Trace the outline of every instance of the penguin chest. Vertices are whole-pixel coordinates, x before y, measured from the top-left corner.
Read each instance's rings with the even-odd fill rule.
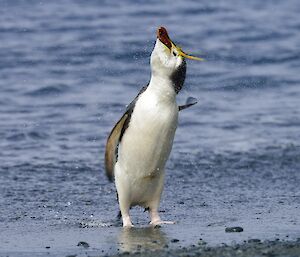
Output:
[[[172,146],[178,120],[178,108],[175,99],[172,101],[166,101],[158,99],[155,95],[145,94],[138,100],[134,109],[127,129],[125,132],[119,147],[119,161],[124,173],[125,172],[129,175],[134,175],[135,178],[144,177],[154,177],[162,171],[169,156]]]

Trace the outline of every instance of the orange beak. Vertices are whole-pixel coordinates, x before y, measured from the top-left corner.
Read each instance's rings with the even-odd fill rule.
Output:
[[[177,50],[178,54],[179,55],[185,58],[193,60],[204,61],[204,60],[205,59],[193,56],[192,56],[184,52],[181,48],[176,46],[171,40],[169,37],[167,30],[163,27],[159,27],[157,30],[156,35],[157,33],[157,38],[171,51],[172,48],[174,48]]]

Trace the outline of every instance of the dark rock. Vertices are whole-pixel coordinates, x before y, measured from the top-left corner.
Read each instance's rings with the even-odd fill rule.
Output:
[[[78,246],[85,247],[83,248],[88,248],[89,246],[89,244],[87,242],[81,241],[76,245]]]
[[[172,239],[171,241],[172,243],[176,243],[180,241],[181,240],[176,239]]]
[[[259,239],[250,239],[249,238],[248,243],[259,243],[262,241]]]
[[[243,232],[243,228],[241,227],[227,227],[226,229],[225,227],[225,232],[229,233],[236,232]]]
[[[200,239],[198,243],[198,245],[203,245],[201,246],[208,244],[206,242],[201,239]]]
[[[47,246],[44,248],[49,249],[50,249],[50,246]]]

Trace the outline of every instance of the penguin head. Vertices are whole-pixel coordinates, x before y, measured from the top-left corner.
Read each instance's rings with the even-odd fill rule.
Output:
[[[171,40],[168,35],[167,30],[163,27],[159,27],[157,30],[157,37],[155,45],[153,51],[151,55],[151,65],[152,73],[162,76],[170,77],[177,69],[182,66],[186,66],[185,60],[183,56],[179,55],[179,52],[175,44]]]
[[[191,56],[182,51],[182,49],[175,45],[169,37],[167,30],[163,27],[159,27],[157,30],[157,37],[155,45],[151,55],[151,70],[153,75],[171,79],[176,93],[180,91],[183,85],[185,79],[186,71],[186,63],[185,59],[187,58],[197,60],[203,60],[203,59],[196,57]]]

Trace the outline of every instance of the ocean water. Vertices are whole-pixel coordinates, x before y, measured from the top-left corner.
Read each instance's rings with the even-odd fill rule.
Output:
[[[276,1],[159,1],[84,1],[68,0],[64,1],[0,0],[0,253],[61,253],[78,252],[77,241],[87,240],[95,252],[113,253],[123,249],[134,249],[138,244],[148,248],[148,239],[158,241],[161,248],[173,237],[179,238],[184,246],[195,243],[200,237],[215,245],[256,236],[266,240],[278,237],[300,238],[300,80],[300,5],[298,0]],[[186,51],[205,58],[205,62],[188,61],[186,85],[178,96],[178,104],[183,103],[189,95],[198,99],[198,104],[180,113],[180,120],[169,162],[161,208],[163,218],[176,221],[176,225],[152,231],[148,229],[124,232],[115,220],[118,209],[114,186],[105,178],[103,166],[105,141],[110,131],[129,103],[150,78],[149,58],[155,41],[155,30],[160,24],[167,28],[172,39]],[[139,207],[131,211],[136,227],[144,227],[148,221],[147,216]],[[238,225],[244,228],[243,234],[228,235],[224,232],[225,226]]]

